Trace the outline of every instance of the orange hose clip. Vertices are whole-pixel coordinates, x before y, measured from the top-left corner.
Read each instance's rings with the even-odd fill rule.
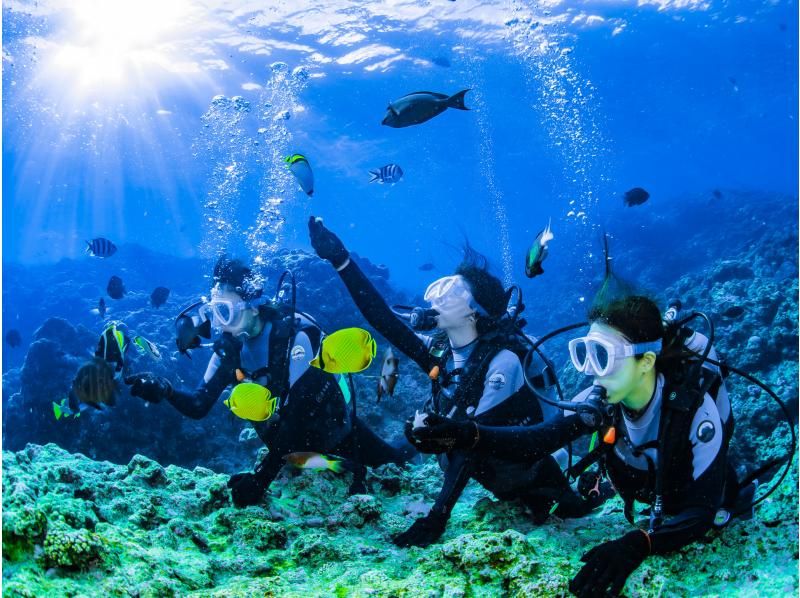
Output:
[[[430,371],[428,375],[431,380],[437,380],[439,376],[440,372],[440,369],[438,365],[433,367]]]
[[[237,368],[235,371],[236,379],[238,382],[242,382],[246,377],[245,373],[240,369]]]
[[[616,440],[616,432],[615,427],[611,426],[606,432],[603,437],[603,442],[606,444],[613,445]]]

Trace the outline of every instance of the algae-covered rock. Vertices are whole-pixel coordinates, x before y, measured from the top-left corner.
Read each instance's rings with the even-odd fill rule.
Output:
[[[44,559],[47,566],[52,567],[61,567],[66,569],[85,570],[101,561],[105,551],[102,541],[97,535],[85,529],[76,530],[64,525],[49,525],[44,542]]]
[[[377,494],[347,496],[350,474],[304,472],[279,476],[261,504],[241,509],[232,506],[225,485],[226,477],[204,468],[189,470],[137,458],[127,465],[97,462],[52,446],[30,446],[20,452],[3,454],[4,596],[247,596],[415,596],[514,596],[566,596],[569,582],[581,567],[580,556],[596,544],[621,536],[629,530],[617,498],[587,518],[561,521],[555,517],[536,527],[518,505],[498,501],[473,482],[467,486],[440,541],[426,548],[399,549],[390,539],[429,509],[441,478],[434,460],[408,468],[385,467],[373,472],[369,485]],[[797,468],[749,521],[736,521],[726,529],[666,557],[650,557],[633,573],[626,587],[626,595],[795,595],[797,591]],[[399,479],[403,489],[398,495],[384,490],[378,480],[383,476]],[[78,489],[92,488],[91,495],[74,496]]]

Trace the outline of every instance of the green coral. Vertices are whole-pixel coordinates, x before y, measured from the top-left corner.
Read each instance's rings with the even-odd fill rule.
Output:
[[[85,570],[98,563],[102,560],[105,550],[102,542],[97,535],[85,529],[74,530],[64,525],[51,525],[44,540],[44,559],[47,566],[78,570]]]

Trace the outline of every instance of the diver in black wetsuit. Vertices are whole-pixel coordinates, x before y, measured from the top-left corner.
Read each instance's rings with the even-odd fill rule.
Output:
[[[536,462],[556,448],[596,431],[603,440],[594,454],[586,457],[584,464],[597,460],[625,502],[627,517],[632,523],[634,499],[653,505],[648,525],[590,549],[581,559],[586,563],[570,584],[570,590],[580,596],[616,595],[622,590],[628,577],[649,554],[667,554],[701,538],[713,525],[724,526],[732,514],[750,515],[755,483],[738,483],[732,466],[727,462],[728,445],[734,425],[724,380],[720,369],[697,356],[708,350],[706,356],[718,360],[706,337],[687,328],[665,332],[657,305],[645,297],[631,296],[594,308],[590,314],[591,327],[587,336],[570,341],[570,352],[575,368],[594,377],[594,385],[572,399],[586,408],[573,415],[534,426],[510,428],[491,427],[431,415],[411,433],[435,453],[446,447],[471,447],[478,453]]]
[[[196,419],[204,418],[224,389],[240,380],[243,371],[249,379],[268,388],[278,400],[276,413],[264,422],[252,422],[258,434],[269,448],[269,453],[252,473],[237,473],[228,482],[234,503],[239,507],[258,503],[284,464],[284,458],[288,453],[309,451],[335,454],[357,463],[351,493],[363,492],[364,464],[373,467],[390,462],[401,464],[407,460],[407,454],[387,444],[351,414],[336,376],[309,365],[319,349],[321,330],[309,317],[270,303],[256,304],[262,290],[254,286],[250,269],[238,260],[229,260],[223,257],[215,265],[211,301],[200,305],[201,315],[223,334],[214,344],[214,351],[202,381],[194,392],[186,392],[173,388],[167,379],[148,373],[133,374],[124,380],[131,385],[131,394],[153,403],[165,399],[183,414]]]
[[[543,411],[539,401],[524,383],[521,359],[526,354],[530,341],[511,320],[513,331],[503,325],[510,296],[499,281],[486,270],[485,259],[475,253],[458,268],[455,275],[442,278],[429,286],[425,296],[434,310],[428,316],[443,334],[437,337],[417,334],[395,315],[350,256],[340,240],[313,216],[309,222],[311,243],[318,255],[333,264],[366,320],[398,349],[418,364],[433,380],[433,392],[426,409],[461,420],[492,425],[527,425],[543,421]],[[439,462],[445,471],[444,485],[429,514],[417,520],[408,530],[393,539],[398,546],[426,546],[436,541],[443,532],[452,509],[470,478],[475,479],[501,500],[519,499],[530,508],[536,521],[543,521],[558,502],[556,513],[563,517],[582,516],[598,504],[598,500],[585,501],[572,490],[554,458],[549,456],[532,465],[478,454],[465,446],[448,452]],[[549,387],[547,364],[541,363],[538,377],[542,393]],[[425,450],[424,444],[411,435],[412,423],[410,419],[406,425],[407,438],[419,449]]]

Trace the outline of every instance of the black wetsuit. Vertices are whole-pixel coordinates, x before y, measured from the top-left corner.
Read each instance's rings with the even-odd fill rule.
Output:
[[[733,420],[725,385],[718,368],[705,364],[700,384],[707,383],[705,394],[683,418],[671,416],[674,423],[668,432],[665,427],[668,404],[680,400],[681,388],[658,374],[653,396],[645,410],[634,419],[620,407],[615,427],[616,440],[600,453],[600,462],[617,491],[626,502],[626,515],[633,519],[633,500],[651,504],[655,501],[658,468],[662,474],[663,520],[648,521],[650,554],[663,554],[680,548],[702,537],[714,524],[715,515],[720,507],[732,508],[738,489],[735,472],[727,460],[728,445],[733,429]],[[584,424],[577,414],[535,426],[510,428],[479,426],[479,439],[475,450],[481,453],[534,461],[544,457],[557,448],[595,431]],[[686,341],[690,349],[700,353],[708,341],[703,335],[696,333]],[[667,435],[678,439],[671,447],[660,443]],[[585,400],[591,388],[575,396],[575,401]],[[712,348],[710,358],[718,359]]]
[[[437,366],[441,374],[434,384],[432,401],[425,407],[442,415],[462,420],[466,418],[490,425],[528,425],[543,421],[542,407],[524,383],[521,360],[524,350],[515,350],[508,338],[481,337],[466,347],[452,349],[446,341],[443,353],[431,350],[432,339],[415,333],[397,318],[355,262],[351,261],[338,270],[353,299],[368,322],[399,350],[413,360],[426,374]],[[445,474],[444,484],[431,510],[432,515],[446,520],[470,478],[474,479],[498,497],[505,500],[519,499],[531,509],[537,521],[545,520],[554,502],[559,502],[558,514],[562,516],[581,516],[589,512],[594,505],[580,498],[570,487],[555,459],[549,456],[533,464],[500,458],[490,453],[482,455],[470,450],[450,451],[439,460]]]
[[[267,422],[254,422],[255,429],[269,449],[268,456],[256,467],[256,474],[266,488],[284,466],[284,457],[289,453],[310,451],[337,455],[358,463],[353,489],[363,490],[364,464],[372,467],[391,462],[401,464],[407,460],[407,455],[383,441],[364,424],[352,416],[341,387],[346,381],[309,365],[319,348],[320,330],[308,319],[297,313],[292,333],[288,333],[281,324],[270,319],[266,310],[260,311],[265,326],[260,334],[241,343],[228,334],[218,341],[202,381],[193,393],[175,390],[166,398],[183,414],[196,419],[204,417],[225,389],[236,382],[236,368],[246,372],[252,380],[269,388],[274,396],[280,397],[276,412]]]

